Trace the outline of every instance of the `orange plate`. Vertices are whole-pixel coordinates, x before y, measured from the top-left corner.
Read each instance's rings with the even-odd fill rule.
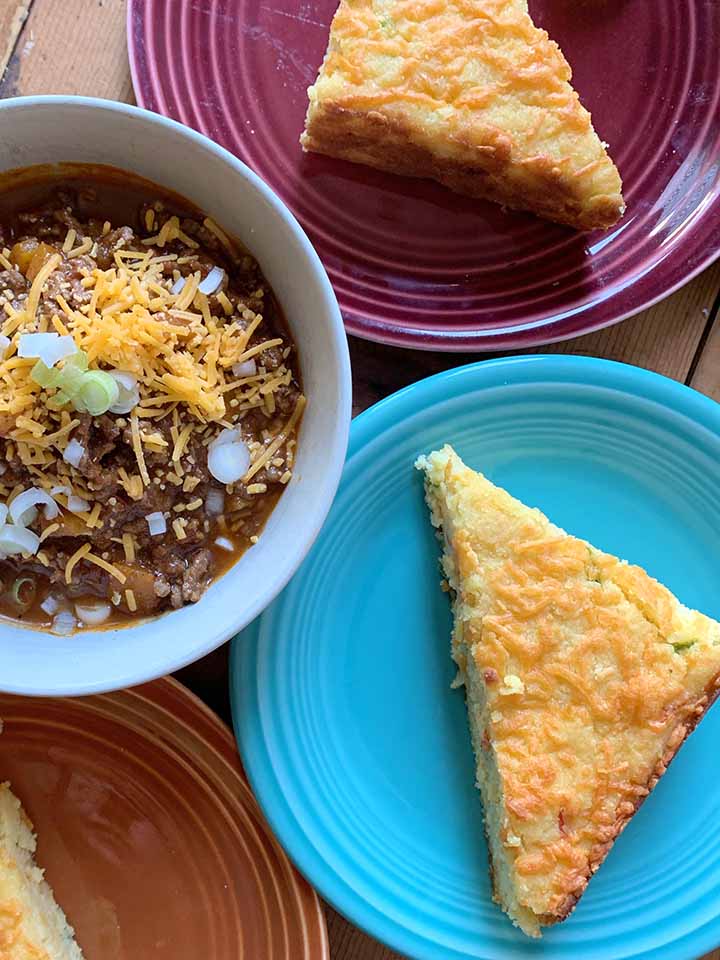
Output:
[[[0,713],[5,725],[0,740],[0,780],[9,780],[35,825],[39,836],[38,859],[73,925],[87,960],[323,960],[329,956],[325,925],[318,898],[292,866],[269,831],[245,779],[231,734],[214,714],[177,682],[166,678],[131,690],[79,699],[24,698],[0,695]]]

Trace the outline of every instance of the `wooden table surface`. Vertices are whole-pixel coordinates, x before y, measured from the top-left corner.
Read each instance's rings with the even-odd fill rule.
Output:
[[[46,93],[81,94],[134,102],[125,41],[126,0],[0,0],[0,97]],[[584,354],[613,359],[645,367],[687,384],[720,401],[720,261],[666,301],[610,329],[545,348],[546,352]],[[351,338],[350,347],[354,380],[354,410],[355,414],[397,389],[433,373],[480,358],[475,354],[444,354],[399,350]],[[228,721],[227,646],[182,672],[179,677]],[[327,914],[332,960],[396,960],[399,956],[365,935],[328,907]],[[703,960],[720,960],[720,949],[716,949]]]

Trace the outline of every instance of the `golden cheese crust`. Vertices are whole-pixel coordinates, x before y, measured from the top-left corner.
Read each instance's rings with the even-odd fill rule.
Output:
[[[457,192],[491,200],[584,230],[610,227],[624,212],[621,177],[592,126],[590,116],[570,84],[571,70],[557,44],[533,24],[523,0],[342,0],[331,25],[329,46],[316,83],[309,90],[309,108],[301,143],[305,149],[362,163],[394,173],[438,180]]]
[[[497,899],[526,933],[538,935],[540,926],[566,919],[622,829],[658,781],[680,746],[717,695],[720,687],[720,623],[686,607],[643,570],[600,551],[554,526],[539,510],[529,508],[466,466],[448,445],[417,462],[426,475],[426,491],[434,522],[445,538],[444,570],[455,597],[453,653],[466,684],[481,785],[488,784],[488,764],[498,773],[494,795],[484,796]],[[508,882],[499,891],[499,874]],[[503,808],[492,817],[491,804]]]

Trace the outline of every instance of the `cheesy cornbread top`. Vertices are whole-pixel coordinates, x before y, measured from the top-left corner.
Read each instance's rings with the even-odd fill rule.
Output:
[[[441,526],[447,542],[444,572],[457,595],[454,643],[462,674],[472,667],[484,678],[487,704],[483,721],[488,749],[494,749],[504,796],[503,845],[513,868],[519,901],[548,922],[566,916],[620,831],[658,779],[717,691],[720,680],[720,623],[685,607],[664,587],[643,571],[599,550],[553,525],[539,510],[529,508],[464,465],[450,446],[422,459],[435,526]],[[473,664],[465,663],[461,651],[468,651]]]
[[[316,84],[311,88],[307,130],[303,140],[305,147],[382,165],[377,157],[350,156],[356,143],[331,144],[330,113],[337,128],[343,123],[342,110],[368,116],[368,137],[384,135],[376,122],[378,115],[401,126],[409,140],[439,157],[492,171],[501,168],[510,205],[514,196],[530,204],[540,184],[576,201],[583,209],[578,217],[613,223],[624,209],[618,172],[592,127],[591,118],[570,84],[571,70],[557,44],[533,24],[524,1],[507,0],[342,0],[332,24],[329,49]],[[489,185],[491,193],[498,189],[495,183]],[[442,179],[442,169],[433,174]]]

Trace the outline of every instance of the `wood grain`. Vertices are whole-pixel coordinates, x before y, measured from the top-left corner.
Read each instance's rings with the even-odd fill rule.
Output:
[[[133,97],[125,40],[126,0],[33,0],[1,83],[0,97],[46,93],[87,95],[131,102]]]
[[[46,93],[74,93],[132,102],[133,98],[125,42],[126,0],[0,0],[0,96]],[[685,382],[720,401],[720,317],[716,316],[720,286],[720,263],[661,304],[613,328],[545,348],[544,352],[577,353],[598,356],[646,367]],[[474,354],[444,354],[406,351],[352,339],[351,350],[354,374],[354,408],[356,413],[397,389],[433,373],[483,358]],[[400,956],[376,942],[328,907],[327,916],[332,960],[401,960]],[[229,721],[227,647],[181,672],[180,678]],[[720,948],[707,955],[703,960],[720,960]]]

